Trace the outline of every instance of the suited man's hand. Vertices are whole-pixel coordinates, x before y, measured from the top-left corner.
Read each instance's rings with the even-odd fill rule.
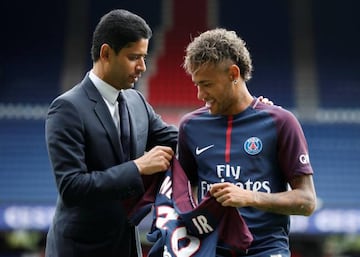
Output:
[[[158,172],[162,172],[167,170],[170,166],[170,163],[172,158],[174,154],[174,152],[171,147],[161,146],[156,146],[153,148],[148,152],[144,155],[134,161],[138,168],[141,175],[150,175]]]
[[[260,102],[261,101],[263,103],[270,105],[274,105],[274,103],[269,99],[263,96],[259,96],[258,98]]]

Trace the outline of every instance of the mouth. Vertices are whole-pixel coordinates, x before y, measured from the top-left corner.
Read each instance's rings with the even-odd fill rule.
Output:
[[[138,79],[137,77],[130,77],[131,83],[135,83],[139,80]]]
[[[214,103],[214,100],[204,100],[205,102],[205,106],[209,108],[211,108]]]
[[[130,79],[132,82],[133,83],[137,82],[141,76],[140,74],[138,75],[134,75],[130,76]]]

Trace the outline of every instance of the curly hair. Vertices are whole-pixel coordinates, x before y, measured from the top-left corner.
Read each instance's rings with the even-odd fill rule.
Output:
[[[235,31],[229,31],[218,27],[217,29],[209,30],[200,34],[199,36],[195,37],[191,43],[187,47],[183,67],[188,74],[193,74],[201,67],[204,65],[216,65],[229,60],[239,66],[241,76],[246,82],[251,78],[253,69],[251,57],[246,45],[245,41],[238,36]]]

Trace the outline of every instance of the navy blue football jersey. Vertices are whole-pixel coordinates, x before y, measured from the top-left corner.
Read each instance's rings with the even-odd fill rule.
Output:
[[[164,173],[157,173],[150,175],[143,175],[142,178],[145,193],[122,201],[122,204],[127,212],[127,215],[130,222],[135,226],[139,225],[139,224],[147,215],[152,210],[158,190],[160,184],[164,178]]]
[[[255,98],[249,107],[239,114],[227,116],[210,114],[207,107],[200,108],[184,116],[180,122],[179,129],[178,158],[184,170],[193,184],[198,186],[198,194],[199,200],[204,198],[212,184],[222,182],[230,182],[244,189],[271,193],[282,192],[288,190],[288,183],[294,176],[313,173],[309,160],[308,147],[301,127],[298,121],[292,113],[280,107],[263,104]],[[239,209],[246,223],[253,235],[254,239],[249,251],[254,252],[263,251],[263,249],[276,249],[288,251],[288,237],[290,221],[290,216],[266,212],[253,208],[248,207]]]
[[[165,177],[156,196],[152,228],[147,237],[149,241],[154,243],[148,255],[149,257],[166,256],[180,256],[185,257],[189,256],[206,257],[216,256],[216,247],[219,241],[225,243],[233,252],[244,253],[246,252],[252,240],[252,236],[240,214],[236,208],[230,207],[223,207],[212,197],[206,195],[202,201],[197,205],[193,200],[190,184],[188,179],[177,160],[174,158],[172,168],[166,172]]]

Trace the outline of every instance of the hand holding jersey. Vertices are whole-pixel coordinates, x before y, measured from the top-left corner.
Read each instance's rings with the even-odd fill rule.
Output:
[[[153,222],[151,230],[147,237],[149,241],[154,243],[148,255],[150,257],[167,256],[198,256],[211,257],[216,255],[216,245],[220,242],[235,253],[246,253],[247,250],[253,238],[244,221],[236,208],[224,208],[213,198],[208,195],[203,199],[199,205],[194,204],[193,198],[187,177],[175,157],[172,162],[172,167],[165,173],[165,177],[162,177],[158,174],[153,174],[151,183],[143,183],[149,185],[145,194],[139,202],[129,212],[129,219],[136,225],[148,212],[152,203],[155,199]],[[154,188],[154,184],[159,186],[158,193]],[[143,176],[144,179],[149,177]]]

